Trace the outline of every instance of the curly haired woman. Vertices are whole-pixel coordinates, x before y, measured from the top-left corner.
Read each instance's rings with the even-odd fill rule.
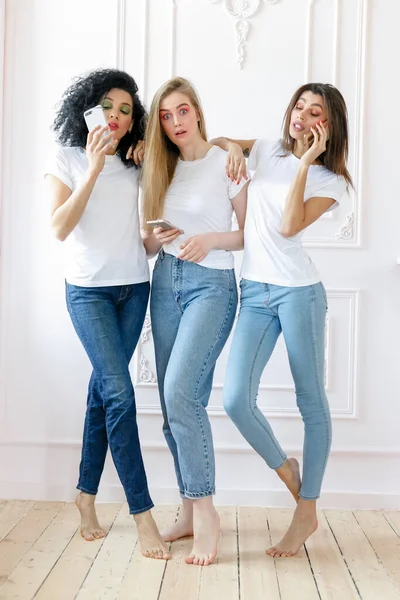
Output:
[[[129,371],[129,363],[136,347],[145,317],[149,293],[149,273],[146,253],[141,239],[138,210],[138,170],[131,159],[126,158],[127,149],[143,138],[146,116],[135,81],[127,74],[118,70],[100,69],[76,80],[64,94],[53,126],[60,144],[46,171],[46,183],[51,199],[51,224],[55,237],[64,242],[65,256],[66,302],[72,322],[94,369],[89,383],[78,488],[80,492],[75,500],[81,515],[81,534],[87,541],[107,535],[98,523],[94,503],[103,469],[108,446],[126,495],[130,511],[136,521],[142,553],[147,557],[165,559],[170,557],[151,514],[153,504],[149,493],[138,433],[134,390]],[[98,104],[102,105],[107,124],[88,133],[84,118],[84,111]]]

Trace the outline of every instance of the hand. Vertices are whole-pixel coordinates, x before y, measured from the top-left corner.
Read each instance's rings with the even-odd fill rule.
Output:
[[[248,178],[246,168],[246,163],[244,155],[242,149],[239,144],[234,143],[230,141],[229,145],[227,161],[226,166],[226,172],[228,176],[232,181],[237,181],[238,185],[243,177],[246,181]]]
[[[153,231],[156,238],[162,245],[171,243],[178,237],[184,233],[184,231],[180,229],[176,228],[171,230],[165,230],[160,227],[156,227]]]
[[[129,148],[126,155],[126,159],[128,159],[132,158],[132,159],[137,166],[138,166],[143,163],[145,154],[145,141],[143,140],[139,140],[135,148],[134,149],[133,145]]]
[[[179,259],[197,263],[201,262],[208,254],[213,247],[214,234],[210,233],[206,233],[204,234],[199,234],[188,239],[180,246],[181,252],[178,256]]]
[[[113,138],[108,126],[101,127],[97,126],[87,135],[86,153],[89,163],[89,167],[97,173],[100,173],[104,166],[105,162],[105,156],[109,151],[117,146],[118,141]],[[107,132],[110,132],[105,136],[102,135]]]
[[[308,167],[312,165],[315,161],[326,149],[327,140],[329,139],[328,132],[329,125],[321,121],[316,123],[316,126],[311,128],[311,134],[305,134],[303,140],[303,145],[304,153],[301,158],[301,162],[303,165]]]

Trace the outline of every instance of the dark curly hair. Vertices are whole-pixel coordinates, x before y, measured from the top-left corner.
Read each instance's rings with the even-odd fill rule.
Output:
[[[86,75],[75,78],[72,84],[64,93],[61,99],[55,120],[53,124],[53,129],[56,133],[57,140],[61,145],[73,147],[86,147],[88,130],[83,115],[84,111],[99,104],[103,96],[112,89],[120,89],[129,93],[133,103],[133,126],[131,132],[127,132],[118,144],[117,153],[126,167],[136,166],[132,159],[126,160],[126,153],[131,145],[136,146],[137,142],[144,138],[147,116],[145,109],[137,95],[138,87],[134,79],[125,72],[114,69],[98,69]]]

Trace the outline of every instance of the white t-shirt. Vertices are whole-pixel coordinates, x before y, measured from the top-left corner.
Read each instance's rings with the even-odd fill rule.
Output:
[[[245,230],[244,255],[241,276],[246,279],[283,286],[296,287],[314,284],[320,281],[318,272],[307,253],[302,247],[301,242],[303,231],[287,239],[279,233],[287,195],[299,166],[299,159],[292,154],[284,157],[280,140],[276,142],[261,139],[256,141],[252,149],[247,165],[250,172],[254,171],[248,192],[248,200]],[[347,186],[344,178],[336,175],[323,166],[311,165],[308,172],[304,198],[305,202],[313,197],[328,197],[337,201],[332,208],[336,207]]]
[[[182,229],[184,233],[171,243],[164,245],[164,251],[175,256],[181,253],[180,247],[183,242],[194,235],[209,232],[228,232],[232,230],[232,219],[233,209],[231,201],[240,191],[247,181],[243,180],[239,185],[228,178],[225,171],[227,153],[214,145],[203,158],[192,161],[184,161],[179,159],[174,176],[166,195],[163,214],[163,218]],[[223,269],[230,269],[234,267],[233,253],[229,251],[213,249],[199,265],[210,268]]]
[[[126,168],[118,156],[106,156],[104,168],[99,175],[79,223],[63,243],[65,264],[65,277],[69,284],[86,287],[96,287],[125,285],[149,281],[149,271],[147,258],[140,234],[140,226],[138,210],[138,171],[134,168]],[[54,175],[73,191],[77,188],[88,167],[88,160],[83,149],[75,147],[58,147],[46,168],[46,174]]]

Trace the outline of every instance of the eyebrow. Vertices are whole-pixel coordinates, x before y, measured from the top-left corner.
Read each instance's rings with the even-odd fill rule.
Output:
[[[107,99],[113,102],[114,102],[114,99],[110,98],[112,97],[106,96],[102,99],[104,100]],[[122,102],[121,105],[125,105],[131,107],[131,104],[128,102]]]
[[[183,103],[175,107],[178,109],[184,106],[189,106],[189,104],[187,103]],[[160,112],[169,112],[170,109],[160,109]]]
[[[311,106],[316,106],[320,107],[323,111],[323,106],[317,103],[312,103]],[[306,99],[302,97],[301,97],[297,100],[296,105],[301,99],[301,101],[306,102]]]

